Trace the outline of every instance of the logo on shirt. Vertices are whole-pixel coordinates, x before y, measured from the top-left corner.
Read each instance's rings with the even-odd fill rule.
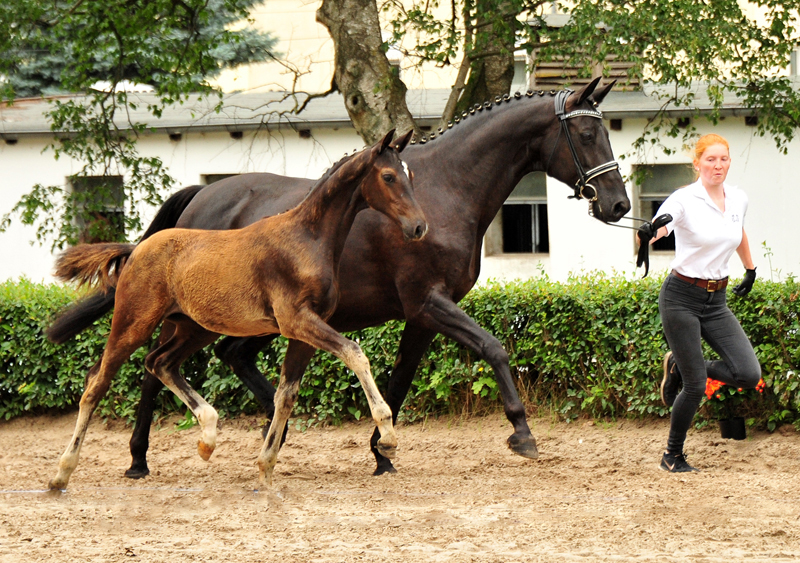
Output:
[[[740,216],[737,214],[731,214],[731,221],[734,223],[739,223],[740,221]]]

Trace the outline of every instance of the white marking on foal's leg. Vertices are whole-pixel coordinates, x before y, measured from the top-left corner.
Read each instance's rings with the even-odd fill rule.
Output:
[[[377,444],[377,449],[384,457],[391,459],[395,458],[398,443],[396,434],[393,426],[391,410],[380,393],[372,377],[368,358],[356,343],[350,342],[351,346],[346,346],[342,353],[342,361],[355,372],[364,390],[374,420],[381,436]]]
[[[68,446],[60,458],[59,462],[57,475],[49,482],[48,488],[52,490],[66,489],[71,475],[74,471],[78,464],[80,451],[88,426],[88,422],[90,414],[81,409],[73,436]]]
[[[197,419],[202,431],[201,438],[198,442],[198,454],[204,461],[208,461],[216,447],[216,442],[218,414],[203,398],[184,381],[186,389],[181,388],[174,380],[169,372],[165,370],[155,370],[155,375],[177,396],[188,406]]]
[[[285,427],[298,396],[299,382],[287,383],[282,378],[280,382],[274,398],[275,410],[267,435],[258,458],[259,476],[259,487],[265,489],[272,487],[272,478],[281,444],[281,439]]]
[[[208,461],[216,447],[216,443],[218,414],[214,408],[206,403],[199,406],[194,413],[201,427],[202,431],[201,438],[198,442],[198,453],[204,461]]]

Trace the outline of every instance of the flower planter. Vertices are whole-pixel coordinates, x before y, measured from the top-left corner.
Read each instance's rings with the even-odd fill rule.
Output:
[[[737,440],[742,440],[746,439],[746,431],[745,422],[743,417],[733,417],[728,419],[719,420],[719,425],[722,438],[727,438]]]

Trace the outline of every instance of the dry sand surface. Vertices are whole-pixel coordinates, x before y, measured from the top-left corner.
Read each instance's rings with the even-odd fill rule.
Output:
[[[771,434],[755,432],[744,442],[719,439],[717,430],[692,431],[687,444],[690,461],[704,470],[701,474],[679,475],[658,471],[657,464],[667,431],[666,421],[563,424],[541,419],[531,421],[542,454],[537,462],[514,456],[504,444],[512,428],[500,415],[468,419],[441,419],[399,427],[398,474],[372,477],[373,462],[366,447],[372,428],[368,423],[290,432],[277,466],[273,491],[255,492],[260,434],[255,417],[221,422],[218,448],[208,463],[196,456],[197,428],[176,433],[168,423],[152,435],[149,478],[134,482],[121,476],[128,465],[129,429],[120,423],[93,422],[67,493],[46,494],[41,489],[55,473],[58,457],[72,434],[75,414],[56,417],[34,417],[0,423],[0,562],[127,561],[336,562],[653,561],[732,562],[793,561],[800,558],[800,437],[792,430]]]

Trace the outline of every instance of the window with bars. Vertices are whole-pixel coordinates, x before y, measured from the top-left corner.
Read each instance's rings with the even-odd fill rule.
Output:
[[[549,253],[549,240],[546,187],[546,175],[541,172],[535,172],[525,176],[516,187],[503,206],[487,232],[486,240],[487,254],[500,254]]]
[[[80,231],[79,238],[80,243],[88,243],[120,241],[125,239],[124,193],[124,184],[122,176],[72,176],[69,183],[79,207],[84,211],[78,214],[75,220]]]

